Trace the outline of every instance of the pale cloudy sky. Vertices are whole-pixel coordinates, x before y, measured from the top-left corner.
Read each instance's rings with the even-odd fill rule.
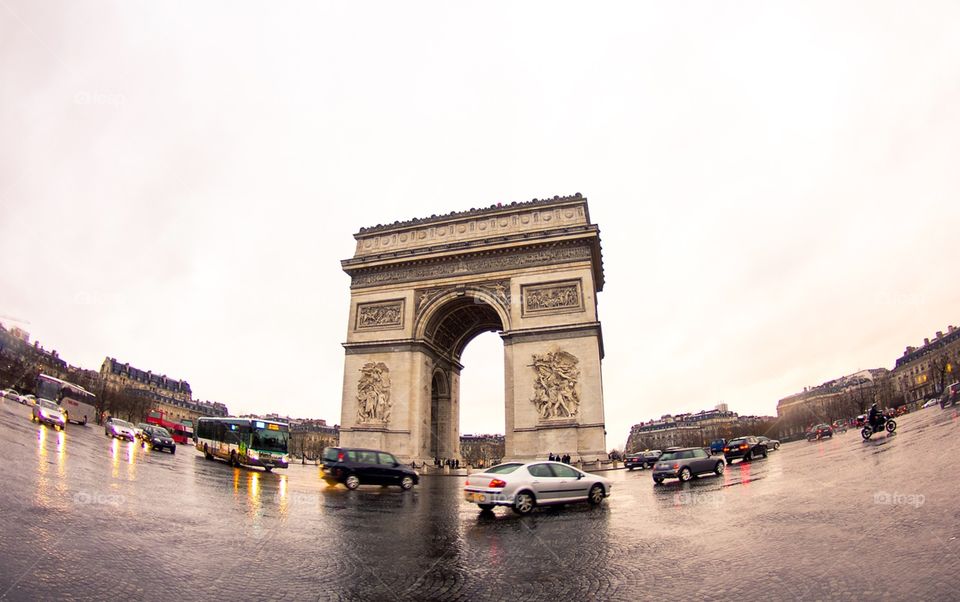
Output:
[[[223,401],[235,412],[271,411],[338,421],[350,283],[338,262],[354,253],[353,233],[363,226],[505,202],[582,192],[602,233],[607,285],[599,297],[605,340],[604,382],[609,447],[622,446],[630,425],[668,412],[697,411],[724,401],[741,413],[775,414],[776,399],[857,369],[892,366],[905,347],[960,321],[957,237],[960,209],[960,8],[958,2],[808,2],[486,3],[467,6],[452,3],[50,2],[0,0],[0,315],[28,321],[27,330],[71,363],[97,368],[106,355],[191,382],[198,398]],[[502,343],[494,333],[474,341],[464,355],[462,432],[502,432]]]

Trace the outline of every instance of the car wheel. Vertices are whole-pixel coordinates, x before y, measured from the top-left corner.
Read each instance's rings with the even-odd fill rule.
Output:
[[[762,452],[762,456],[763,458],[767,458],[768,456],[768,450],[765,448]]]
[[[634,469],[634,467],[630,466],[632,467],[628,467],[628,471],[633,471]]]
[[[175,454],[176,448],[174,447],[172,448],[170,448],[170,450],[171,454]]]
[[[688,467],[683,467],[678,475],[680,482],[686,482],[692,479],[692,473]]]
[[[404,476],[400,482],[400,487],[404,490],[410,490],[414,486],[414,482],[411,476]]]
[[[655,476],[656,477],[653,477],[654,482],[658,485],[663,483],[664,479],[663,477]]]
[[[533,494],[528,491],[523,491],[516,495],[513,507],[513,511],[518,514],[523,515],[529,514],[534,508],[536,503]]]
[[[718,461],[715,466],[714,470],[715,474],[719,476],[723,474],[725,468],[724,466],[724,462],[720,461]]]
[[[743,460],[744,462],[748,462],[752,461],[753,457],[752,451],[753,450],[749,451],[744,455]]]
[[[594,484],[591,488],[588,495],[588,502],[592,505],[596,505],[600,504],[603,500],[604,496],[604,491],[602,486],[598,484]]]
[[[494,504],[489,504],[483,503],[485,504],[478,504],[479,509],[483,512],[490,512],[494,509]]]
[[[778,450],[780,448],[780,444],[779,443],[775,443],[777,444],[774,444],[774,450]]]
[[[359,478],[355,475],[350,474],[346,479],[344,483],[346,487],[350,490],[355,490],[360,484]]]

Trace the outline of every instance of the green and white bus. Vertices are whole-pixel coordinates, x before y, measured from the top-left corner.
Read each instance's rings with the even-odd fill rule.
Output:
[[[232,467],[241,465],[262,467],[268,472],[275,468],[287,468],[289,463],[288,449],[289,427],[286,423],[267,420],[225,417],[201,417],[197,421],[194,433],[195,446],[207,460],[217,458],[227,461]]]

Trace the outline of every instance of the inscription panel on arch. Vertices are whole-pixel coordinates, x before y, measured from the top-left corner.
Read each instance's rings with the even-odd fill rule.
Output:
[[[403,328],[405,299],[395,299],[391,300],[365,303],[358,303],[354,330],[383,330]]]
[[[521,286],[522,310],[523,315],[540,315],[584,311],[584,307],[582,291],[582,283],[580,279],[528,285]]]

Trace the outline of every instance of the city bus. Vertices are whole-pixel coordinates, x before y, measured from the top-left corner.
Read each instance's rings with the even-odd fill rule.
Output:
[[[191,427],[180,422],[174,422],[166,419],[164,412],[161,410],[154,410],[149,412],[146,421],[147,423],[165,428],[177,444],[190,444],[193,438],[193,432]]]
[[[196,449],[204,454],[206,460],[217,458],[227,461],[232,466],[246,465],[262,467],[268,472],[275,468],[287,468],[289,463],[288,449],[289,433],[289,424],[269,420],[223,417],[202,417],[197,420],[194,437]]]
[[[96,417],[95,396],[81,387],[54,377],[42,373],[37,376],[35,390],[36,399],[46,399],[59,405],[64,412],[67,422],[86,425],[88,421],[94,421]]]

